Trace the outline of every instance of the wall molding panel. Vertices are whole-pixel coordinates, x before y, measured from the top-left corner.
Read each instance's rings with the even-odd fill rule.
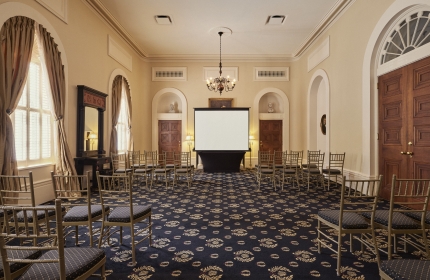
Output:
[[[108,35],[108,55],[125,67],[129,70],[132,71],[132,56],[117,43],[112,37]]]

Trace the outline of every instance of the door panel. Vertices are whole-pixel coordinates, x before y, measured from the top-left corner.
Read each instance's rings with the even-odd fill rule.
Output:
[[[390,193],[392,175],[395,174],[400,178],[430,179],[430,162],[429,158],[430,152],[430,57],[422,60],[409,65],[379,77],[378,83],[379,93],[379,172],[384,175],[384,180],[381,193],[383,198],[389,199]]]
[[[406,100],[405,87],[405,83],[404,69],[400,69],[379,77],[378,83],[379,91],[379,171],[383,176],[383,181],[381,191],[381,196],[389,200],[391,185],[392,175],[395,174],[400,177],[406,176],[405,170],[400,167],[406,166],[407,158],[400,152],[405,151],[403,142],[406,136],[406,129],[407,124],[405,119],[406,113],[404,104]]]
[[[168,151],[181,152],[181,120],[159,120],[158,125],[159,129],[158,142],[158,152]]]
[[[409,156],[409,162],[410,178],[421,178],[430,179],[430,58],[426,58],[408,66],[408,70],[411,74],[411,79],[409,91],[409,109],[411,113],[409,121],[408,140],[407,138],[409,152],[413,152],[413,155]]]
[[[259,129],[260,132],[259,137],[260,142],[259,147],[259,151],[271,151],[269,152],[278,151],[282,151],[282,120],[260,120],[260,124]]]

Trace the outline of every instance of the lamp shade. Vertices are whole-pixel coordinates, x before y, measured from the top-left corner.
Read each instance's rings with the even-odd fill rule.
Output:
[[[186,137],[186,141],[192,141],[193,140],[193,136],[191,135],[187,135]]]
[[[249,135],[249,140],[254,140],[256,138],[252,135]]]
[[[97,134],[93,133],[90,133],[88,137],[88,139],[97,139],[98,138]]]

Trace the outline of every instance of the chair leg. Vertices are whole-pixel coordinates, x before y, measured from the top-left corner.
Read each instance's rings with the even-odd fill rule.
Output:
[[[321,228],[321,223],[319,219],[318,221],[317,230],[318,234],[317,237],[318,249],[318,253],[321,254],[321,238],[320,240],[321,236],[320,232]]]
[[[78,232],[78,227],[76,224],[75,229],[75,246],[78,246],[78,235],[79,237]]]
[[[100,230],[100,234],[98,244],[98,248],[100,248],[102,243],[104,232],[104,227],[105,229],[104,224],[104,223],[102,220],[102,224]]]
[[[339,231],[338,236],[338,246],[337,263],[337,276],[340,276],[341,259],[342,239],[342,235]]]
[[[90,247],[93,247],[93,235],[92,224],[91,219],[88,225],[88,228],[90,240]]]
[[[135,266],[136,264],[135,247],[135,238],[134,225],[132,224],[130,225],[131,241],[132,258],[132,263],[130,263],[131,266]]]

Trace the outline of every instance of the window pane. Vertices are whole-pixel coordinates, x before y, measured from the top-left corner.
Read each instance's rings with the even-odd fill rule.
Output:
[[[24,87],[24,89],[19,102],[18,105],[19,106],[26,107],[27,105],[27,82]]]
[[[50,158],[51,156],[51,115],[49,114],[43,114],[42,117],[42,135],[41,133],[42,139],[42,158]]]
[[[39,159],[40,157],[40,113],[38,112],[30,112],[29,129],[29,159],[32,160]]]
[[[42,80],[41,84],[42,96],[42,109],[45,110],[50,110],[51,108],[50,98],[48,88],[46,87],[50,86],[44,82],[43,81],[45,80]],[[42,76],[44,76],[43,73]]]
[[[18,161],[21,161],[26,160],[27,156],[27,114],[26,110],[16,109],[14,112],[14,126],[15,140],[16,156]]]
[[[30,63],[30,67],[28,79],[29,79],[30,95],[30,108],[39,109],[40,107],[40,66],[34,63]]]

